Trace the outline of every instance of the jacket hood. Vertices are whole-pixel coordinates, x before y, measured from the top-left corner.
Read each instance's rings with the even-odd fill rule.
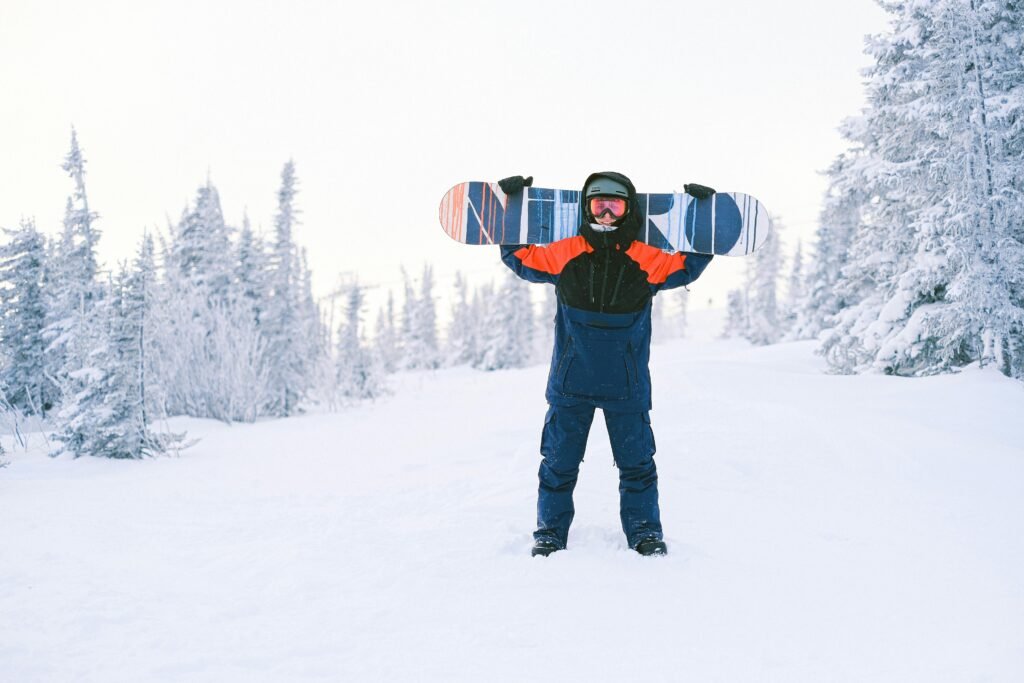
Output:
[[[635,240],[640,231],[640,209],[634,185],[628,177],[618,172],[608,171],[593,173],[588,177],[581,188],[580,199],[580,215],[582,220],[580,232],[591,246],[596,249],[609,248],[617,244],[626,249]],[[586,188],[594,180],[602,177],[612,179],[626,186],[629,194],[627,215],[618,223],[617,229],[609,232],[597,232],[590,227],[593,218],[590,214],[585,194]]]

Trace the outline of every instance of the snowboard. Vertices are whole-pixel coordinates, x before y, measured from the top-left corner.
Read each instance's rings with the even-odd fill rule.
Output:
[[[547,244],[578,234],[580,225],[580,191],[527,187],[515,195],[506,195],[495,182],[466,182],[453,186],[442,199],[439,210],[440,221],[446,233],[455,240],[467,244]],[[765,206],[752,196],[735,192],[719,192],[701,201],[685,193],[637,194],[643,217],[638,239],[660,249],[730,256],[743,256],[751,253],[766,241],[771,232],[771,219]]]

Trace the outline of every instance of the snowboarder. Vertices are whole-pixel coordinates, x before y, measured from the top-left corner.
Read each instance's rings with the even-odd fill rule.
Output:
[[[554,345],[546,392],[548,407],[542,432],[537,521],[532,556],[546,556],[566,547],[569,528],[574,516],[573,494],[596,407],[602,409],[620,479],[620,518],[629,547],[644,555],[666,555],[659,510],[654,437],[650,422],[651,386],[649,367],[652,297],[659,291],[687,285],[699,276],[713,257],[692,253],[668,253],[637,240],[641,214],[632,182],[625,176],[611,171],[589,175],[581,191],[581,234],[546,245],[502,245],[502,261],[526,281],[555,284],[557,296]],[[502,191],[512,196],[532,184],[532,177],[514,176],[498,181]],[[683,190],[700,200],[712,196],[714,189],[690,183]]]

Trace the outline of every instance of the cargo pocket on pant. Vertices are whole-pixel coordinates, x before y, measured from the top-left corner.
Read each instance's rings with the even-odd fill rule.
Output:
[[[656,445],[650,417],[648,410],[642,413],[643,423],[644,423],[643,427],[646,437],[647,453],[652,457],[656,452]]]
[[[555,413],[555,406],[549,406],[545,416],[544,424],[541,437],[540,452],[543,457],[548,457],[553,454],[554,448],[552,432]]]

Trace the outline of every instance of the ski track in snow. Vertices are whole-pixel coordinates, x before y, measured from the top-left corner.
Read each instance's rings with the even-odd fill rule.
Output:
[[[12,453],[0,479],[0,678],[4,681],[332,681],[343,680],[544,681],[1024,681],[1024,454],[1024,386],[988,370],[922,379],[827,376],[811,342],[753,348],[739,341],[671,341],[653,347],[654,423],[668,558],[642,558],[626,548],[618,520],[617,479],[602,418],[597,414],[576,494],[577,512],[567,552],[530,559],[546,367],[488,373],[462,369],[398,376],[395,396],[345,411],[242,426],[175,418],[199,443],[179,456],[139,462],[49,459],[39,449]]]

